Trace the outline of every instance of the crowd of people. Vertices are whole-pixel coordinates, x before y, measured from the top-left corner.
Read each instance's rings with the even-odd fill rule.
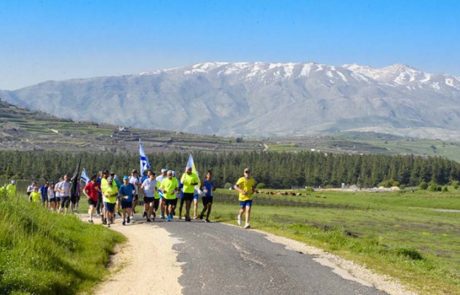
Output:
[[[212,209],[214,194],[216,187],[211,169],[207,171],[205,178],[201,181],[191,167],[187,167],[179,179],[174,170],[161,169],[158,175],[152,170],[146,170],[141,177],[136,169],[132,170],[130,175],[124,176],[120,179],[115,173],[105,170],[91,176],[84,187],[80,190],[80,180],[65,175],[56,183],[45,181],[41,186],[35,180],[26,188],[29,201],[39,203],[53,211],[65,214],[78,211],[80,196],[86,197],[89,206],[88,211],[88,222],[94,223],[94,218],[100,217],[103,224],[109,226],[115,222],[116,215],[122,218],[122,226],[133,222],[136,207],[140,202],[140,197],[143,202],[143,218],[148,222],[154,222],[159,213],[159,218],[171,222],[175,217],[189,222],[193,219],[200,219],[209,222]],[[250,174],[249,168],[245,168],[243,177],[239,178],[233,188],[239,193],[240,210],[237,215],[237,222],[241,227],[244,214],[244,228],[250,228],[250,218],[252,203],[256,182]],[[16,194],[15,182],[11,181],[10,185],[0,188],[7,192]],[[201,198],[203,207],[200,213],[198,209],[199,198]]]

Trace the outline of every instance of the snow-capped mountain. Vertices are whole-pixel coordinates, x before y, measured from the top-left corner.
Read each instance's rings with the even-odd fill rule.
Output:
[[[421,137],[460,138],[460,78],[447,75],[431,74],[403,65],[394,65],[382,68],[357,65],[334,66],[314,63],[248,63],[206,62],[182,68],[168,69],[134,75],[58,81],[50,81],[13,91],[1,91],[0,97],[16,105],[50,113],[57,116],[77,120],[85,120],[146,128],[224,135],[266,136],[287,135],[307,135],[337,131],[374,131]]]

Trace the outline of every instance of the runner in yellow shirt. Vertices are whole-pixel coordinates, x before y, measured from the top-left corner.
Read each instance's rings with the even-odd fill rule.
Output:
[[[252,199],[253,195],[256,191],[255,188],[256,182],[252,176],[250,176],[250,169],[245,167],[244,172],[244,176],[238,179],[238,180],[234,187],[239,193],[240,210],[237,216],[237,222],[241,227],[241,220],[242,214],[246,212],[245,217],[245,224],[244,228],[246,229],[250,228],[250,216],[252,204]]]
[[[30,200],[34,203],[40,203],[41,201],[41,195],[38,191],[39,188],[37,186],[35,187],[34,187],[32,192],[30,194]]]
[[[114,214],[115,206],[117,199],[118,192],[118,188],[115,181],[111,176],[108,170],[103,172],[101,182],[101,189],[103,197],[104,207],[104,213],[105,217],[103,221],[104,225],[106,222],[109,228],[114,221]]]
[[[167,220],[169,222],[173,220],[173,214],[175,207],[177,204],[177,198],[176,193],[178,190],[178,185],[179,187],[178,181],[174,176],[173,178],[173,173],[170,169],[168,172],[167,170],[167,177],[163,179],[160,185],[160,188],[163,193],[163,197],[165,204],[166,208]]]
[[[183,174],[181,178],[181,182],[183,185],[183,198],[185,201],[186,206],[185,221],[191,221],[190,215],[190,211],[191,203],[194,197],[195,187],[196,186],[200,184],[199,178],[198,178],[197,174],[192,172],[192,167],[187,167],[184,174]]]

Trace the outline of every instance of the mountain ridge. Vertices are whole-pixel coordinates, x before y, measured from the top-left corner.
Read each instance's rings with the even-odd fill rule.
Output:
[[[270,136],[330,134],[339,131],[369,131],[419,137],[450,139],[460,139],[459,127],[460,122],[460,78],[451,75],[427,73],[405,65],[397,64],[381,68],[375,68],[353,64],[333,66],[316,63],[206,62],[184,67],[179,67],[130,75],[101,77],[60,81],[49,81],[12,91],[1,91],[0,95],[10,103],[36,110],[44,111],[63,118],[101,122],[132,127],[158,129],[229,136]]]

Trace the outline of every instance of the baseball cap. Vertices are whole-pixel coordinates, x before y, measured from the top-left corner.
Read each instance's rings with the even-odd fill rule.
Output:
[[[163,168],[161,169],[161,173],[163,173],[167,172],[167,169]]]
[[[129,177],[125,175],[124,177],[123,175],[123,180],[128,180],[129,178]]]

